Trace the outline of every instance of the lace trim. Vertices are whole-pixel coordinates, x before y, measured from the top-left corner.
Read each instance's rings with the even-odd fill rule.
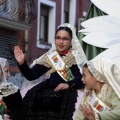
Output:
[[[91,73],[97,80],[101,82],[105,82],[106,81],[104,76],[99,73],[95,68],[94,70],[94,66],[92,62],[90,61],[88,61],[87,64],[89,69]]]
[[[47,53],[45,53],[41,58],[41,59],[35,62],[38,64],[40,64],[45,66],[49,68],[52,67],[51,64],[51,63],[48,58],[47,55]]]
[[[51,68],[46,74],[46,76],[49,76],[50,74],[55,72],[56,71],[54,67],[50,61],[47,56],[47,52],[38,62],[37,60],[37,63],[45,66],[49,68],[51,67]],[[76,64],[75,58],[70,50],[67,55],[62,57],[64,62],[65,62],[68,67],[72,67],[71,66]]]
[[[75,58],[71,51],[71,49],[68,53],[63,59],[67,66],[70,67],[74,64],[74,65],[77,64],[75,60]]]
[[[75,104],[77,100],[77,91],[72,89],[65,90],[65,95],[64,93],[63,101],[61,106],[61,110],[60,112],[56,112],[48,111],[47,112],[43,111],[40,112],[40,111],[33,112],[32,109],[34,105],[33,102],[36,94],[44,89],[46,89],[47,85],[46,87],[47,81],[46,81],[44,82],[43,82],[34,87],[29,91],[28,91],[26,95],[23,99],[25,108],[25,112],[27,117],[26,119],[30,119],[31,120],[35,119],[39,120],[37,119],[41,120],[45,119],[48,120],[46,119],[53,120],[58,120],[56,119],[63,120],[72,120],[73,113],[75,110]]]
[[[11,83],[1,83],[0,86],[0,95],[2,95],[4,97],[8,96],[17,92],[18,91],[18,87]]]
[[[104,84],[101,90],[101,94],[100,92],[97,96],[105,103],[107,103],[105,104],[109,106],[112,107],[111,102],[111,97],[113,89],[112,88],[109,84]]]
[[[71,52],[70,50],[67,55],[64,57],[63,56],[63,61],[68,65],[66,66],[70,67],[74,64],[76,64],[75,58]],[[45,66],[49,68],[50,67],[52,67],[52,65],[47,56],[47,52],[38,62],[37,60],[37,63]]]

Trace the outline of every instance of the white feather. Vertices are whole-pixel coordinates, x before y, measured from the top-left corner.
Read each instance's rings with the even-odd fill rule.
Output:
[[[88,28],[96,26],[99,26],[104,28],[104,26],[107,26],[116,27],[120,26],[120,19],[112,16],[106,15],[104,16],[100,16],[89,19],[81,23],[81,24],[84,28]]]
[[[94,33],[90,33],[83,38],[82,40],[87,43],[94,46],[102,48],[108,48],[116,44],[119,44],[120,42],[120,33],[110,33],[96,32],[92,32]]]
[[[120,0],[91,0],[91,2],[101,10],[106,13],[112,16],[114,16],[120,18],[120,13],[119,15],[120,9]]]

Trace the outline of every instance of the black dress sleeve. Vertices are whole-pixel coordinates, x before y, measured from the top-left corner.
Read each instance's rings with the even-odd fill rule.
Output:
[[[7,108],[10,112],[6,113],[9,114],[12,119],[13,120],[25,120],[25,116],[23,102],[19,89],[17,92],[8,96],[4,97],[3,98],[4,103],[6,104]]]
[[[70,85],[69,86],[75,89],[81,89],[85,87],[83,86],[85,86],[81,80],[82,78],[82,74],[80,72],[78,67],[76,66],[78,65],[74,65],[70,68],[73,74],[74,78],[73,80],[66,82]]]
[[[18,67],[25,78],[30,81],[34,80],[38,78],[44,74],[48,69],[48,68],[42,65],[38,64],[37,63],[34,67],[30,68],[26,62],[26,61],[21,65],[18,64]]]

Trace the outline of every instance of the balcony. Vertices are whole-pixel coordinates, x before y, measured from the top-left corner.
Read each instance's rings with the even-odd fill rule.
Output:
[[[0,0],[0,26],[7,28],[21,30],[25,30],[30,28],[31,26],[31,22],[35,19],[36,15],[35,7],[34,4],[33,0]]]

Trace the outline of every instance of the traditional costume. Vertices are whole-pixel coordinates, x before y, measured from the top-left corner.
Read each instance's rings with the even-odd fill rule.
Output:
[[[90,104],[95,113],[96,119],[97,120],[119,120],[120,116],[119,111],[120,113],[120,62],[119,64],[120,58],[120,53],[117,52],[118,48],[119,50],[119,45],[118,45],[110,47],[108,50],[107,50],[103,52],[97,56],[93,59],[87,62],[87,65],[89,70],[94,77],[99,81],[104,83],[104,84],[101,89],[101,91],[98,95],[94,90],[89,91],[87,90],[84,91],[84,96],[82,102],[84,104]],[[78,108],[75,115],[74,120],[85,120],[85,118],[82,113],[81,114],[80,108]]]
[[[93,75],[98,81],[103,82],[105,83],[102,88],[100,93],[96,94],[94,90],[92,91],[85,91],[85,95],[83,101],[81,101],[85,104],[90,104],[95,112],[95,119],[98,120],[119,120],[120,114],[119,116],[120,108],[120,62],[119,64],[120,58],[120,53],[118,52],[120,47],[120,17],[119,13],[120,5],[120,0],[105,0],[107,1],[101,0],[91,0],[92,3],[97,7],[104,12],[108,14],[109,15],[100,16],[89,19],[82,23],[83,29],[78,32],[80,32],[86,36],[82,39],[82,40],[87,43],[94,46],[102,48],[107,48],[107,50],[106,50],[94,58],[94,59],[87,63],[88,67],[88,68]],[[74,120],[84,120],[85,118],[81,112],[79,108],[78,108],[75,115]],[[115,7],[115,9],[113,9],[113,8],[113,3]]]
[[[22,73],[27,80],[34,80],[38,78],[42,75],[45,74],[45,81],[35,86],[29,90],[23,99],[24,109],[25,115],[25,120],[72,120],[73,113],[75,110],[75,104],[77,100],[77,89],[81,89],[85,87],[84,86],[81,80],[82,75],[80,73],[84,64],[86,61],[86,57],[83,51],[79,41],[77,37],[76,36],[74,28],[69,24],[64,24],[58,27],[69,27],[72,31],[72,46],[67,52],[63,53],[58,53],[56,49],[55,43],[52,44],[52,48],[46,53],[39,58],[34,61],[33,60],[32,68],[31,70],[25,61],[22,65],[18,65],[19,68]],[[54,89],[61,83],[67,83],[70,87],[69,89],[65,89],[58,91],[54,91]]]
[[[120,113],[120,61],[120,53],[118,52],[120,47],[120,17],[119,13],[120,7],[120,0],[91,0],[92,3],[101,10],[107,14],[107,15],[95,17],[87,20],[80,24],[83,26],[83,30],[78,31],[85,35],[82,40],[87,43],[94,46],[102,48],[107,48],[107,50],[106,50],[97,56],[92,60],[88,62],[87,61],[88,68],[92,74],[98,81],[103,82],[105,83],[101,89],[101,93],[97,94],[96,94],[94,90],[92,91],[88,91],[84,92],[86,93],[83,100],[83,103],[88,104],[90,104],[95,112],[96,120],[119,120],[120,116],[119,111]],[[75,115],[76,115],[75,120],[83,120],[85,119],[81,112],[79,108],[78,109],[78,110]],[[114,5],[114,10],[113,8]]]
[[[2,58],[0,56],[0,120],[6,120],[4,119],[9,120],[10,120],[10,116],[6,114],[7,107],[4,102],[3,97],[6,97],[12,94],[13,94],[17,93],[18,89],[19,88],[11,83],[7,83],[6,76],[5,77],[3,70],[4,72],[4,68],[6,65],[9,66],[9,64],[7,60],[8,59]],[[9,75],[9,72],[8,73]]]

